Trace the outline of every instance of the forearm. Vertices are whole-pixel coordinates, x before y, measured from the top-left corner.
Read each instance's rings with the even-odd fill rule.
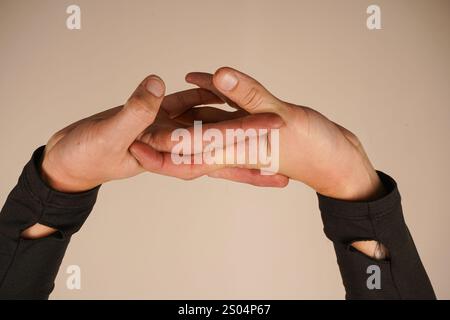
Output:
[[[333,241],[339,266],[346,292],[346,299],[436,299],[435,295],[412,238],[405,223],[402,210],[400,196],[395,181],[384,173],[378,173],[386,191],[384,196],[376,200],[370,201],[354,202],[333,199],[319,194],[319,205],[321,210],[325,233],[329,239]],[[362,253],[352,246],[353,242],[363,240],[374,240],[385,246],[390,254],[388,258],[379,260]],[[370,278],[374,271],[372,266],[379,268],[380,284],[379,288],[375,284],[376,278]]]
[[[67,194],[58,192],[48,187],[41,178],[39,169],[43,148],[41,147],[33,155],[32,159],[25,167],[19,179],[18,183],[10,193],[0,215],[0,298],[7,299],[47,299],[52,290],[55,278],[69,242],[72,235],[79,230],[91,211],[96,199],[98,188],[80,194]],[[36,224],[47,226],[57,231],[48,236],[37,239],[24,239],[23,231]]]

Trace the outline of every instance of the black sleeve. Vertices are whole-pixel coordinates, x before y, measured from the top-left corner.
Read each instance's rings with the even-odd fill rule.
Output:
[[[83,193],[71,194],[60,193],[51,189],[42,181],[39,170],[44,147],[40,147],[34,153],[31,159],[26,165],[16,185],[9,195],[0,214],[0,299],[47,299],[53,289],[56,276],[72,234],[79,230],[91,211],[95,203],[99,187]],[[27,240],[20,237],[21,232],[36,223],[47,225],[59,231],[48,237],[34,240]]]
[[[326,236],[333,242],[341,275],[346,292],[346,299],[436,299],[431,283],[422,264],[416,248],[403,216],[400,195],[394,180],[382,172],[378,172],[387,193],[383,198],[369,202],[353,202],[334,199],[318,194],[320,208]],[[385,245],[389,252],[390,258],[381,261],[372,259],[353,248],[350,244],[358,240],[376,240]]]

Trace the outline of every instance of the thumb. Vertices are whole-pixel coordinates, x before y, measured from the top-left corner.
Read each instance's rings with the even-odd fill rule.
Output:
[[[282,107],[282,102],[274,96],[256,80],[245,74],[229,67],[222,67],[216,71],[213,77],[213,84],[221,93],[245,110],[251,113],[261,113],[265,112],[274,113],[278,113]]]
[[[140,83],[140,84],[127,101],[121,110],[111,120],[109,124],[114,132],[113,136],[117,138],[116,142],[122,142],[128,146],[135,140],[137,136],[153,123],[159,111],[161,103],[164,97],[165,89],[164,83],[157,75],[150,75]]]

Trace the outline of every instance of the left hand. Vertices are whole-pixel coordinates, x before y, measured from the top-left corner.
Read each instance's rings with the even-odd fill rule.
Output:
[[[183,112],[197,105],[223,102],[217,96],[205,89],[193,89],[180,92],[164,97],[165,86],[161,79],[155,76],[149,76],[142,82],[124,105],[107,110],[76,122],[61,130],[52,136],[46,146],[42,163],[42,176],[52,188],[59,191],[71,193],[85,191],[111,180],[120,179],[130,177],[145,171],[130,152],[129,147],[135,141],[139,141],[147,146],[148,156],[146,164],[156,173],[173,176],[184,179],[190,179],[211,172],[213,168],[202,168],[207,170],[193,172],[191,167],[174,167],[169,170],[159,166],[170,153],[166,142],[156,139],[164,132],[170,132],[177,128],[189,126],[193,124],[194,109],[178,117],[169,117],[167,110],[175,109]],[[236,170],[230,178],[235,180],[240,179],[248,183],[270,186],[278,186],[280,179],[288,180],[284,177],[262,177],[252,174],[250,170]],[[264,127],[272,125],[273,116],[260,115],[248,117],[247,122],[251,125]],[[233,113],[222,114],[223,119],[234,119]],[[231,120],[226,123],[232,126],[241,123],[237,120]]]
[[[198,104],[222,103],[221,99],[205,89],[193,89],[180,92],[164,97],[165,85],[159,77],[152,75],[143,80],[125,104],[94,115],[76,122],[54,134],[47,143],[41,165],[41,175],[48,185],[55,190],[68,193],[75,193],[89,190],[108,181],[130,177],[145,171],[128,149],[136,140],[147,146],[146,164],[154,172],[186,179],[191,179],[211,172],[215,168],[205,167],[200,171],[193,172],[192,167],[174,167],[168,170],[162,165],[166,157],[170,155],[170,149],[163,149],[167,143],[152,138],[158,136],[158,132],[192,125],[192,118],[195,112],[187,113],[179,117],[169,117],[167,110],[176,109],[182,113]],[[230,175],[228,179],[263,186],[285,186],[289,180],[283,176],[266,177],[255,174],[253,170],[236,168]],[[38,238],[47,236],[56,230],[38,223],[22,232],[22,238]],[[248,123],[264,127],[271,127],[274,117],[259,115],[248,118]],[[240,124],[241,120],[227,122],[231,126]],[[234,115],[228,114],[225,119],[234,119]]]

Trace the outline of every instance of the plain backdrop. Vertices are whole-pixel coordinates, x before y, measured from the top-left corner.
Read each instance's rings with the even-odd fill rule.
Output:
[[[54,132],[78,119],[123,103],[142,79],[152,72],[164,78],[169,93],[191,87],[183,81],[188,71],[214,71],[222,65],[232,66],[254,76],[276,95],[287,101],[312,107],[356,133],[361,139],[376,168],[392,175],[399,183],[406,219],[426,268],[439,298],[450,298],[450,246],[448,198],[449,194],[450,80],[450,1],[381,0],[307,1],[166,1],[86,1],[0,0],[0,182],[0,203],[4,201],[34,149],[44,144]],[[292,181],[286,189],[265,189],[205,178],[189,182],[151,174],[144,174],[135,178],[109,183],[102,187],[96,206],[82,230],[74,236],[61,267],[52,298],[61,299],[96,298],[219,299],[341,299],[344,293],[332,244],[324,236],[315,193],[300,183]],[[66,9],[71,3],[81,6],[82,29],[71,31],[66,28]],[[366,26],[367,6],[377,3],[381,8],[382,30],[369,31]],[[68,265],[81,266],[81,290],[66,289]]]

